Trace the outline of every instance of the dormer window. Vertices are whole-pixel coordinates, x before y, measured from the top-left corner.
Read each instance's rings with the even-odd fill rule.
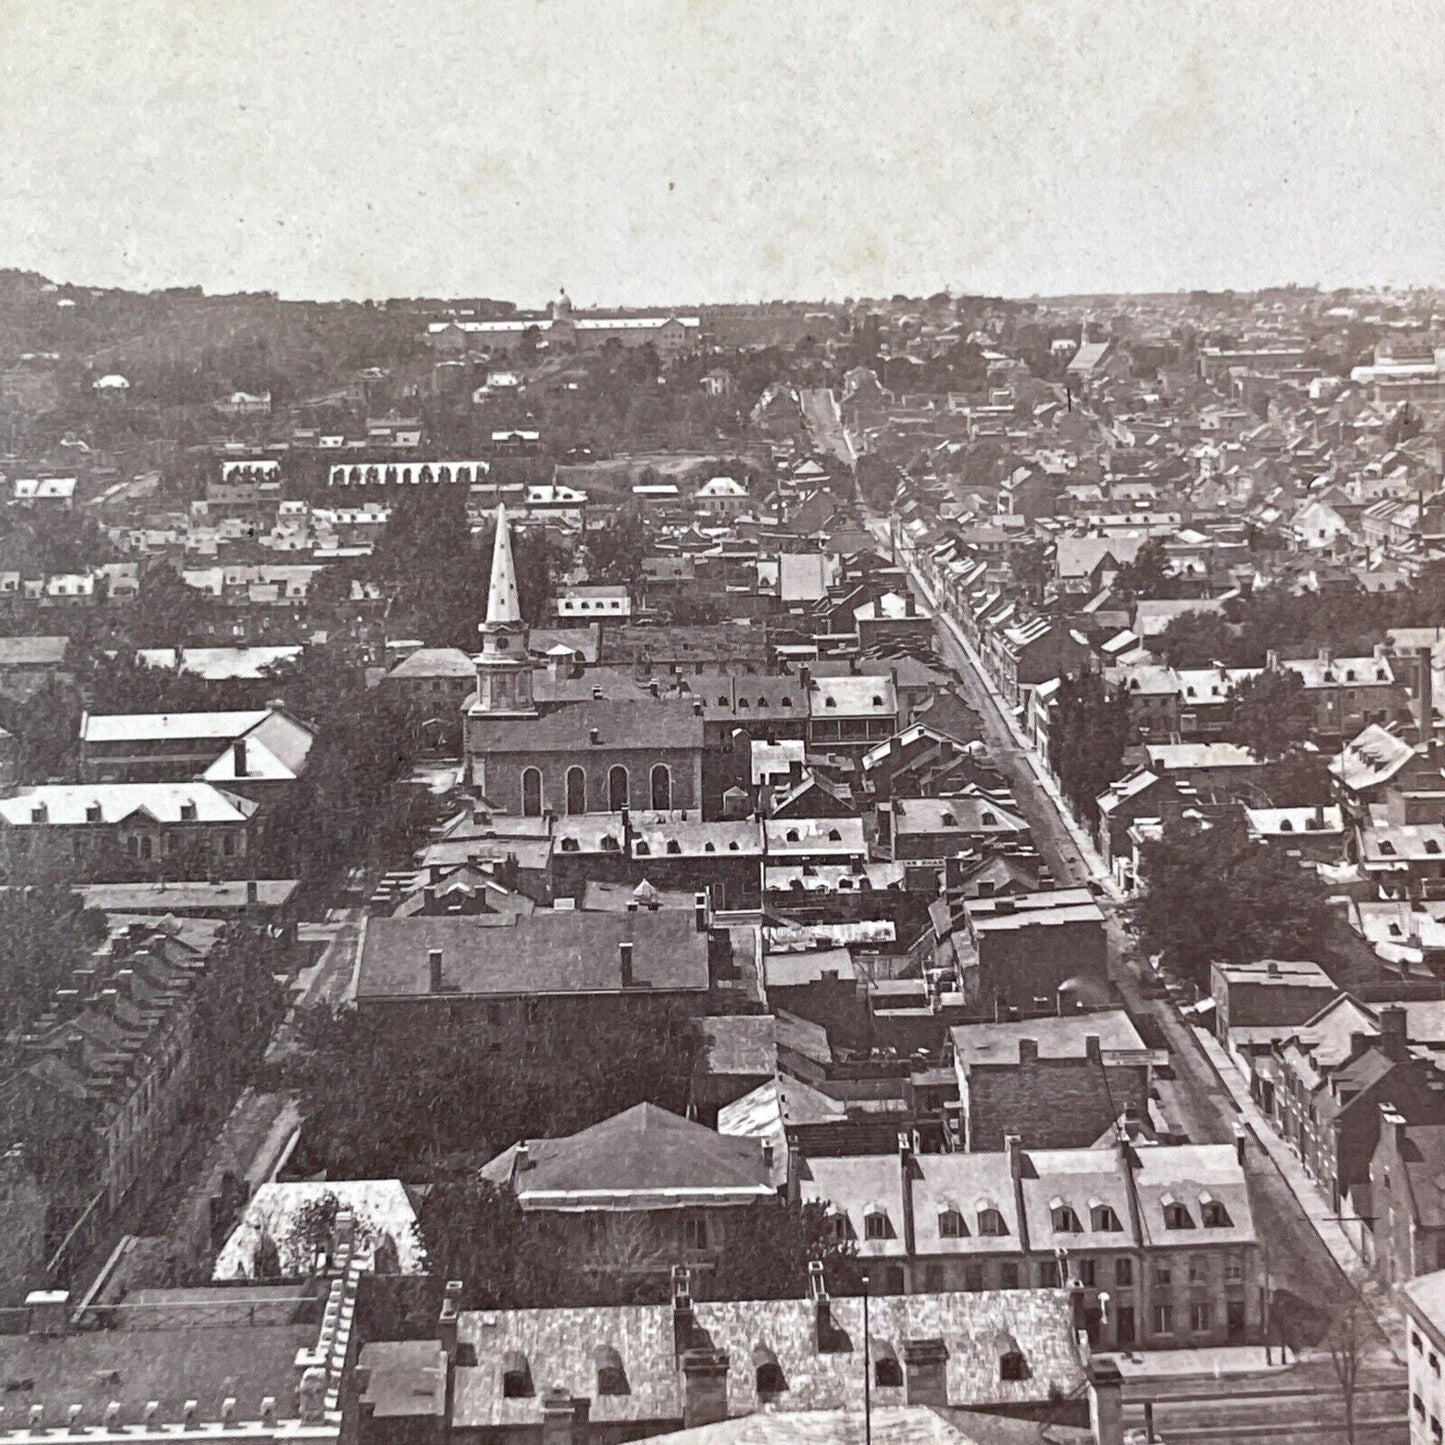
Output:
[[[830,708],[836,708],[837,704],[836,699],[830,696],[825,701],[825,707]]]
[[[893,1237],[893,1230],[888,1215],[881,1205],[871,1203],[864,1211],[865,1240],[885,1240]]]
[[[1165,1227],[1171,1230],[1186,1230],[1195,1228],[1194,1221],[1186,1206],[1174,1199],[1171,1195],[1166,1194],[1161,1197]]]
[[[942,826],[950,828],[959,826],[956,816],[950,812],[945,812],[942,816]]]
[[[774,1401],[788,1389],[787,1382],[775,1353],[766,1345],[760,1344],[753,1350],[753,1361],[757,1394],[765,1402]]]
[[[884,706],[883,698],[879,695],[873,695],[871,701],[872,707],[881,708]]]
[[[527,1398],[535,1394],[527,1357],[519,1351],[509,1351],[504,1355],[502,1364],[503,1398]]]
[[[960,1238],[967,1237],[968,1232],[962,1211],[954,1207],[949,1207],[941,1211],[938,1217],[938,1223],[939,1233],[942,1238]]]
[[[792,843],[796,843],[800,841],[800,835],[798,829],[791,829],[787,831],[785,840]]]
[[[835,842],[842,842],[841,832],[835,828],[831,828],[828,833],[828,841]]]
[[[620,852],[620,843],[616,838],[610,835],[604,835],[601,840],[601,850],[609,852]]]
[[[1080,1221],[1074,1209],[1060,1199],[1055,1199],[1050,1202],[1051,1228],[1056,1233],[1081,1233]]]
[[[708,853],[716,853],[716,847],[714,843],[709,841],[704,844],[703,852]]]
[[[875,1339],[870,1342],[870,1350],[874,1364],[874,1385],[883,1388],[901,1388],[904,1382],[902,1366],[895,1349],[890,1342]]]
[[[1122,1226],[1119,1216],[1111,1205],[1096,1202],[1091,1204],[1091,1229],[1096,1232],[1122,1232]]]
[[[600,1346],[594,1354],[597,1383],[597,1395],[602,1396],[621,1396],[630,1394],[630,1388],[620,1355],[616,1349],[610,1346]]]
[[[980,1236],[991,1237],[1005,1237],[1008,1233],[1006,1222],[1001,1212],[993,1206],[981,1206],[978,1210],[978,1232]]]
[[[647,842],[640,840],[635,844],[635,852],[637,856],[650,856],[650,848]]]
[[[1207,1229],[1232,1227],[1232,1221],[1224,1204],[1206,1196],[1201,1196],[1201,1218],[1203,1226]]]
[[[729,851],[739,851],[739,844],[735,839],[729,842],[728,847]]]

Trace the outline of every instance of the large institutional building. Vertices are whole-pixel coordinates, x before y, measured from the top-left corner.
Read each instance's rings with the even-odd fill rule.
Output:
[[[702,331],[700,317],[675,315],[614,317],[574,315],[572,305],[565,291],[544,316],[527,316],[485,321],[451,320],[432,322],[428,327],[428,342],[441,352],[462,353],[471,350],[508,351],[518,346],[526,332],[533,331],[553,349],[596,350],[613,340],[625,347],[639,347],[650,343],[665,357],[693,347]]]

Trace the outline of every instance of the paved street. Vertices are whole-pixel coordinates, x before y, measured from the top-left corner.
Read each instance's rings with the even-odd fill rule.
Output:
[[[855,451],[842,425],[832,391],[824,389],[805,389],[800,392],[800,400],[808,427],[818,448],[830,452],[847,466],[851,467],[856,459]]]

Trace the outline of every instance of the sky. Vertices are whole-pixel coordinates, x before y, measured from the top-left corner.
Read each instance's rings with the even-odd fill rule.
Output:
[[[1283,285],[1445,284],[1445,7],[1432,0],[991,0],[243,0],[0,0],[0,263],[88,285],[273,290],[287,297],[493,296],[537,306],[563,286],[581,307],[958,292],[1013,295]]]

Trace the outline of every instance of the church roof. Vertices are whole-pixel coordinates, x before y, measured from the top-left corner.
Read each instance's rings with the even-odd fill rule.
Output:
[[[499,505],[498,509],[485,625],[506,624],[520,624],[522,619],[510,540],[510,531],[504,505]]]

